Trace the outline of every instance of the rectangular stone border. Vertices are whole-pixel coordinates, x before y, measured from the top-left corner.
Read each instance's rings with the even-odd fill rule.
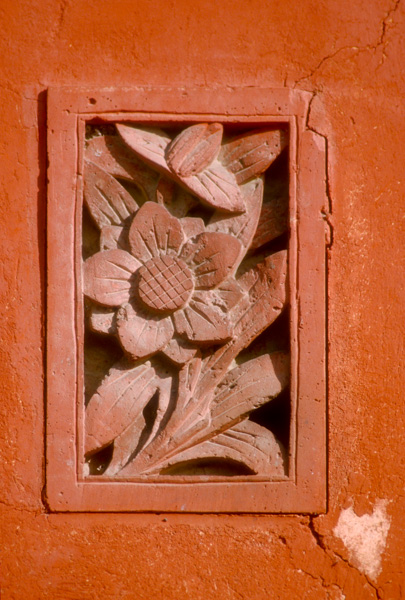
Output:
[[[48,255],[47,356],[47,437],[46,500],[51,511],[93,511],[235,513],[317,513],[326,511],[326,260],[324,215],[329,211],[326,190],[326,151],[325,138],[306,128],[310,94],[287,89],[204,89],[142,88],[99,90],[59,88],[48,90]],[[85,121],[100,116],[104,121],[131,120],[138,123],[156,120],[245,122],[254,124],[279,121],[289,122],[291,134],[290,163],[290,227],[289,268],[291,308],[292,395],[291,462],[289,477],[281,481],[270,481],[257,477],[230,479],[195,478],[186,480],[140,478],[133,480],[111,482],[81,477],[81,451],[82,395],[77,393],[82,384],[80,349],[83,328],[80,298],[80,273],[76,272],[81,226],[81,193],[84,131]]]

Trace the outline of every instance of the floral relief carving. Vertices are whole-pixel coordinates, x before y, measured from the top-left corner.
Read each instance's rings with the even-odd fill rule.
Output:
[[[290,380],[287,277],[288,213],[288,129],[281,127],[234,131],[217,122],[159,128],[125,123],[103,126],[89,125],[85,152],[82,280],[85,309],[85,388],[84,449],[88,474],[106,478],[203,475],[222,476],[258,475],[278,479],[288,474],[289,384]]]

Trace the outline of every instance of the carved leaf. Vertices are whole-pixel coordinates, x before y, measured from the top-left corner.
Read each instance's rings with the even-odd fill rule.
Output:
[[[166,157],[169,168],[181,177],[187,177],[198,174],[211,164],[216,157],[220,149],[223,131],[222,125],[218,123],[212,123],[210,124],[199,124],[189,127],[181,132],[169,145],[166,150]]]
[[[176,408],[178,410],[183,410],[187,405],[194,393],[201,372],[202,362],[201,355],[199,352],[195,357],[182,368],[179,373],[179,402]]]
[[[201,397],[206,397],[222,379],[233,359],[272,323],[280,314],[284,306],[286,298],[287,251],[283,250],[270,256],[262,263],[251,269],[237,282],[244,288],[246,293],[229,316],[234,324],[234,336],[232,340],[220,348],[205,360],[204,374],[198,386],[197,395]]]
[[[238,184],[242,184],[251,178],[257,176],[265,171],[286,146],[288,143],[288,136],[286,132],[282,130],[272,130],[270,131],[262,131],[241,136],[224,145],[221,150],[220,159],[222,164],[235,174],[236,178]]]
[[[251,360],[236,368],[228,373],[215,393],[214,397],[206,408],[199,402],[195,403],[193,413],[184,416],[182,425],[172,439],[170,456],[175,456],[181,451],[204,441],[231,427],[245,418],[254,410],[274,398],[288,385],[289,377],[289,358],[287,354],[280,352],[275,352]],[[201,392],[197,389],[195,393],[196,398],[201,398]]]
[[[131,461],[127,467],[124,467],[131,457],[137,456],[145,450],[153,439],[164,422],[170,402],[173,379],[165,370],[155,366],[157,391],[157,405],[156,414],[151,418],[145,419],[145,411],[140,412],[131,425],[119,436],[114,441],[113,457],[105,475],[110,476],[118,473],[122,476],[127,476],[131,468]]]
[[[226,233],[235,237],[241,244],[241,250],[240,261],[242,259],[251,245],[255,233],[257,228],[261,212],[263,193],[263,180],[260,178],[246,184],[243,188],[243,192],[246,203],[246,212],[237,215],[225,216],[223,213],[215,212],[207,227],[207,231]]]
[[[158,399],[158,405],[155,418],[151,428],[146,431],[147,436],[145,440],[144,448],[148,448],[149,444],[153,441],[155,437],[165,423],[167,411],[169,406],[172,393],[173,378],[167,372],[164,376],[164,371],[157,367],[156,372],[159,380],[158,385],[159,394]]]
[[[288,230],[288,185],[282,180],[271,181],[263,200],[263,204],[256,230],[252,241],[250,245],[250,250],[256,249],[271,241],[284,233]]]
[[[96,224],[101,228],[109,225],[121,226],[126,219],[137,211],[138,205],[132,197],[125,189],[115,178],[95,164],[89,161],[85,161],[84,188],[84,198],[87,206]]]
[[[247,417],[252,411],[275,398],[289,384],[289,355],[283,352],[276,352],[257,357],[232,370],[224,377],[213,398],[206,408],[197,400],[202,396],[197,387],[193,394],[193,398],[189,405],[193,411],[186,410],[175,428],[170,431],[170,437],[166,449],[160,459],[150,466],[142,456],[138,463],[133,465],[134,469],[139,468],[141,472],[155,472],[167,463],[168,458],[177,458],[181,452],[194,447],[233,427]]]
[[[104,476],[111,477],[118,474],[125,465],[145,437],[146,420],[142,411],[135,419],[131,425],[120,435],[114,439],[114,446],[112,459]]]
[[[226,212],[244,212],[245,206],[243,196],[233,173],[224,167],[216,160],[207,168],[198,174],[185,177],[174,172],[169,168],[166,158],[166,150],[172,140],[162,131],[154,128],[138,128],[121,124],[116,126],[125,143],[139,156],[149,164],[165,175],[173,179],[205,203],[219,210]]]
[[[218,161],[214,161],[211,165],[202,172],[192,177],[184,178],[183,180],[192,192],[209,205],[219,210],[226,212],[244,212],[246,209],[243,197],[234,175],[220,164]]]
[[[87,407],[85,417],[85,452],[88,453],[103,447],[111,442],[125,431],[139,415],[155,392],[158,386],[154,368],[148,362],[131,368],[125,363],[117,363],[110,371],[95,394],[91,398]]]
[[[211,405],[211,422],[210,429],[218,432],[241,420],[253,410],[277,396],[288,384],[289,380],[289,355],[282,352],[275,352],[270,354],[266,354],[253,359],[230,371],[218,387]]]
[[[86,159],[92,162],[112,175],[126,180],[136,185],[145,199],[154,200],[156,187],[159,176],[156,172],[144,164],[123,142],[119,136],[106,135],[93,138],[87,142],[86,153]]]
[[[285,451],[272,432],[265,428],[249,420],[245,420],[240,423],[202,443],[180,453],[170,459],[159,468],[160,472],[176,473],[181,474],[185,468],[189,475],[194,465],[203,460],[212,459],[220,459],[235,462],[246,466],[253,474],[264,475],[281,478],[285,475],[284,458]]]
[[[284,307],[286,299],[287,255],[287,250],[282,250],[268,257],[249,271],[238,281],[250,294],[235,308],[235,335],[238,339],[238,346],[240,350],[246,347],[258,335],[271,324],[280,313]]]
[[[171,138],[158,128],[140,128],[121,124],[117,124],[116,128],[123,140],[134,152],[148,163],[157,168],[164,173],[170,172],[166,162],[165,153],[166,149],[171,142]]]
[[[148,445],[143,446],[132,461],[126,465],[121,474],[123,476],[129,476],[139,474],[144,471],[149,472],[155,456],[156,448],[162,450],[162,440],[167,440],[172,436],[174,429],[169,426],[174,423],[170,420],[168,424],[149,441]],[[182,414],[193,396],[195,389],[201,370],[201,356],[198,354],[180,369],[178,377],[177,396],[176,403],[174,410],[171,414],[176,413]]]

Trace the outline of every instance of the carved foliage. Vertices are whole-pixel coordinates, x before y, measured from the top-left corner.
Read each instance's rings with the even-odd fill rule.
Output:
[[[284,129],[254,131],[228,139],[220,123],[203,123],[184,128],[175,135],[170,131],[117,123],[117,135],[91,137],[86,143],[84,182],[85,217],[94,223],[82,229],[86,232],[95,227],[99,232],[99,243],[82,264],[88,335],[114,356],[121,352],[121,358],[106,371],[105,362],[92,364],[92,386],[99,381],[85,408],[85,451],[90,473],[103,472],[105,477],[207,474],[285,476],[287,467],[285,449],[277,434],[277,423],[260,416],[289,385],[288,329],[281,327],[273,340],[271,326],[286,306],[287,248],[282,234],[286,231],[287,181],[283,180],[283,190],[272,203],[270,171],[280,172],[273,166],[284,159],[288,136]],[[94,465],[105,448],[112,450],[102,469],[94,470]],[[259,334],[270,328],[266,340]],[[273,247],[268,243],[277,238]]]

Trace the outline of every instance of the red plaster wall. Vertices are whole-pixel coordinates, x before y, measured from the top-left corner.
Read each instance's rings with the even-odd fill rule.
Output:
[[[404,355],[403,282],[400,271],[404,226],[404,81],[405,7],[401,0],[325,0],[303,2],[299,0],[192,0],[4,0],[0,6],[1,118],[0,154],[1,158],[1,381],[1,580],[2,600],[105,600],[122,598],[288,600],[322,599],[341,600],[405,598],[404,481],[403,443],[404,419],[401,364]],[[44,336],[46,163],[44,90],[51,85],[82,85],[102,86],[153,85],[195,87],[245,86],[270,87],[294,86],[314,93],[309,125],[329,138],[329,188],[333,213],[333,241],[329,258],[329,510],[325,516],[212,516],[47,514],[41,498],[44,480]],[[350,517],[352,541],[344,543],[335,530],[339,518]],[[361,553],[362,543],[381,557],[381,572],[371,576],[370,557]],[[389,528],[386,543],[380,531]]]

